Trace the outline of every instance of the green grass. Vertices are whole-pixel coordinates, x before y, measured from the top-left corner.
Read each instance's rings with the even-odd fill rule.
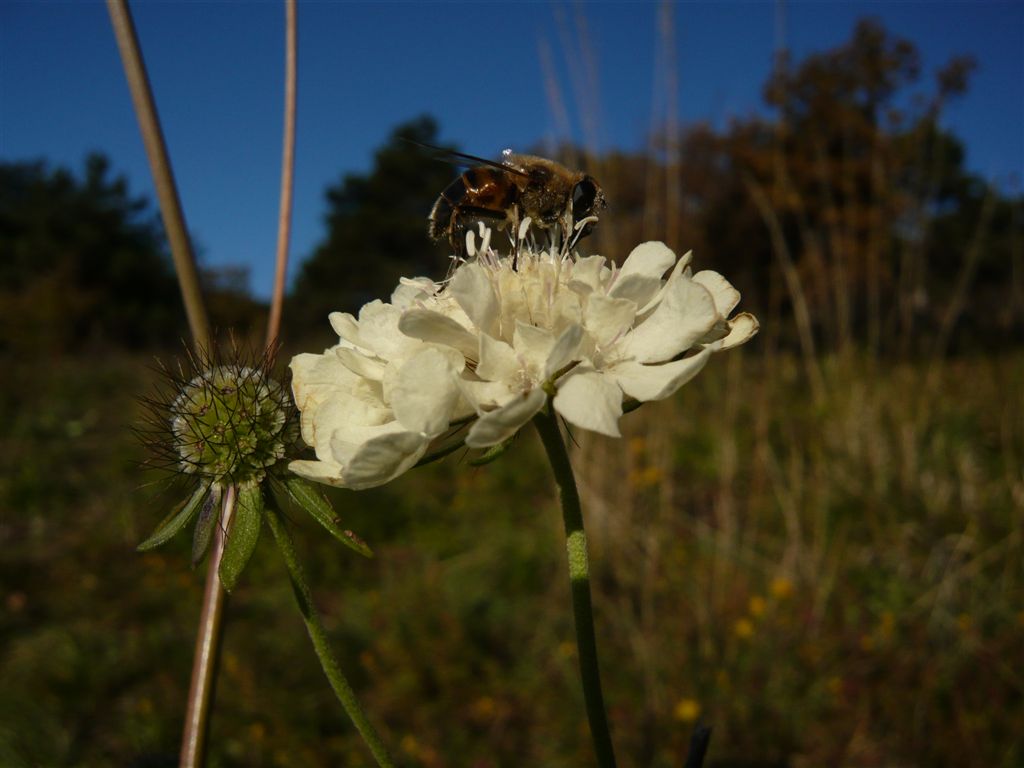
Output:
[[[628,435],[618,442],[581,435],[575,455],[590,539],[598,640],[614,737],[622,766],[680,766],[695,714],[715,727],[709,764],[746,759],[792,765],[1018,766],[1024,762],[1024,544],[1024,357],[959,360],[940,368],[855,359],[823,361],[828,393],[815,403],[791,359],[757,360],[754,349],[725,355],[668,403],[649,405],[624,420]],[[203,573],[188,569],[188,538],[143,556],[134,551],[176,497],[158,476],[138,470],[139,451],[128,429],[139,411],[133,399],[151,386],[144,359],[116,358],[7,364],[0,394],[0,567],[4,588],[0,628],[0,764],[59,766],[175,765]],[[344,524],[363,536],[378,554],[371,562],[352,555],[309,521],[295,519],[297,543],[344,667],[401,764],[412,766],[587,766],[592,761],[576,667],[559,514],[550,475],[533,434],[525,434],[499,462],[477,470],[453,457],[370,492],[332,494]],[[212,739],[212,766],[370,766],[370,758],[334,700],[308,644],[276,551],[266,535],[230,602]]]

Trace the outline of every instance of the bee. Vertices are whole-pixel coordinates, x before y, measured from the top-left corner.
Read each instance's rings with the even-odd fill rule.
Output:
[[[594,178],[580,171],[573,171],[554,161],[535,156],[515,154],[506,149],[500,163],[456,152],[444,152],[449,156],[478,164],[470,167],[441,192],[429,215],[428,233],[435,242],[447,238],[458,256],[464,252],[466,231],[476,222],[489,222],[501,229],[509,225],[513,240],[518,247],[519,224],[528,217],[531,226],[547,232],[552,241],[568,249],[591,231],[606,203],[603,191]]]

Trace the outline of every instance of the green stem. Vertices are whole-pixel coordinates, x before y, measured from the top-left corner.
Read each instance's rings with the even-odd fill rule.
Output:
[[[275,510],[267,508],[266,518],[287,566],[294,594],[311,640],[324,672],[340,702],[381,768],[395,768],[380,737],[370,722],[358,701],[354,692],[343,673],[333,652],[325,629],[313,602],[312,595],[297,557],[291,537]]]
[[[549,404],[547,409],[536,416],[534,422],[548,456],[559,491],[566,534],[566,544],[580,671],[588,718],[598,764],[602,768],[614,768],[616,764],[601,688],[590,589],[586,538],[580,502],[570,461],[558,424],[554,408]]]

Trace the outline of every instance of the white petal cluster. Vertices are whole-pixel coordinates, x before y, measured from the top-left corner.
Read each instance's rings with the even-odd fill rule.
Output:
[[[616,437],[625,396],[641,402],[667,398],[699,372],[712,353],[740,345],[757,333],[757,319],[745,313],[729,317],[741,296],[724,277],[714,271],[691,272],[689,253],[679,259],[663,242],[647,242],[635,248],[619,269],[600,256],[576,257],[522,248],[516,260],[489,250],[487,232],[478,257],[462,264],[444,286],[423,278],[403,281],[388,303],[376,301],[364,306],[357,317],[334,312],[330,320],[341,341],[321,355],[303,354],[292,359],[293,389],[304,440],[315,449],[317,460],[292,462],[291,470],[310,479],[350,488],[364,488],[385,483],[413,466],[425,453],[429,444],[455,422],[472,421],[464,442],[471,448],[485,448],[506,441],[539,412],[550,396],[555,410],[571,425]]]

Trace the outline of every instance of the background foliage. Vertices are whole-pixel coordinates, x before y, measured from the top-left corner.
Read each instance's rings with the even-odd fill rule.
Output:
[[[952,61],[933,85],[923,84],[914,46],[867,22],[839,49],[799,62],[780,61],[765,87],[773,118],[656,134],[649,153],[600,155],[565,146],[564,161],[588,167],[605,185],[612,207],[588,248],[621,257],[641,238],[659,237],[736,280],[765,330],[755,343],[721,358],[670,402],[649,405],[627,418],[623,441],[577,435],[576,463],[592,542],[598,634],[613,730],[624,766],[676,766],[697,718],[713,724],[712,766],[1017,766],[1024,762],[1024,550],[1024,428],[1022,334],[1022,199],[965,172],[962,146],[941,128],[941,108],[969,85],[969,61]],[[127,428],[140,416],[135,397],[151,388],[150,355],[180,348],[182,312],[153,212],[95,157],[80,176],[40,164],[0,166],[0,420],[0,572],[4,589],[0,628],[0,765],[174,766],[202,577],[188,570],[188,541],[139,556],[132,551],[182,491],[137,466],[142,454]],[[478,470],[456,456],[371,492],[333,494],[344,521],[376,549],[372,562],[353,557],[303,520],[294,522],[318,600],[360,694],[404,766],[588,765],[588,742],[577,678],[558,514],[548,471],[531,434],[500,461]],[[263,540],[230,604],[210,762],[218,766],[368,765],[370,759],[336,704],[309,648],[275,549]],[[454,170],[425,156],[401,136],[432,143],[437,127],[422,117],[394,131],[366,176],[348,176],[327,192],[326,238],[296,280],[285,321],[290,353],[331,343],[324,315],[388,293],[400,274],[442,273],[448,262],[425,238],[424,216]],[[244,273],[207,277],[219,328],[259,332],[262,308],[247,295]]]

